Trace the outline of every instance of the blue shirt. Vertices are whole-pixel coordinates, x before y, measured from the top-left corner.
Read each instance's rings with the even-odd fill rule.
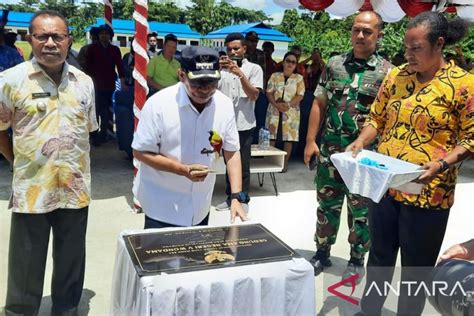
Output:
[[[0,72],[1,72],[23,62],[24,61],[18,51],[12,48],[5,45],[0,45]]]

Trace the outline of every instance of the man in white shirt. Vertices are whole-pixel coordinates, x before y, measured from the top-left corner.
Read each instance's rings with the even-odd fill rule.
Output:
[[[134,184],[134,191],[145,213],[145,228],[157,228],[179,226],[207,225],[213,190],[216,176],[213,169],[220,154],[226,159],[232,195],[231,208],[231,223],[238,217],[246,221],[246,216],[241,204],[243,201],[241,189],[241,166],[238,135],[232,103],[227,97],[217,90],[220,75],[218,54],[212,48],[192,46],[182,50],[182,62],[183,68],[178,71],[180,82],[157,93],[148,99],[140,115],[140,121],[132,145],[135,157],[141,162],[138,174]]]
[[[249,200],[250,169],[251,147],[253,136],[253,131],[256,125],[255,112],[255,103],[263,86],[263,73],[262,68],[258,65],[250,62],[244,57],[246,52],[246,43],[242,33],[230,33],[225,40],[227,55],[220,58],[221,74],[221,78],[219,82],[219,90],[231,99],[233,103],[236,118],[240,144],[240,151],[242,166],[242,190],[245,195],[245,208]],[[217,210],[228,210],[231,203],[231,189],[228,177],[226,177],[227,186],[226,187],[227,200],[216,207]]]

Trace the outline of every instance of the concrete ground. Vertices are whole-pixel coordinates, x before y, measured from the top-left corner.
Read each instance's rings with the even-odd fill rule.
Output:
[[[143,227],[143,214],[134,214],[130,212],[131,190],[133,171],[130,161],[126,159],[126,155],[116,149],[116,144],[110,143],[92,150],[92,201],[90,208],[88,225],[86,275],[84,289],[80,306],[80,315],[109,315],[110,295],[117,239],[119,232],[125,229],[139,229]],[[275,196],[268,176],[263,187],[259,187],[255,174],[251,181],[252,200],[250,204],[250,216],[252,222],[260,222],[307,259],[311,258],[315,251],[314,240],[316,200],[313,184],[313,173],[308,171],[299,159],[293,159],[290,163],[288,173],[276,175],[280,196]],[[442,250],[454,243],[474,237],[474,217],[470,203],[474,190],[474,160],[463,165],[457,188],[456,201],[451,213]],[[338,240],[332,251],[334,266],[321,275],[315,278],[317,311],[321,314],[336,315],[350,315],[357,311],[357,307],[334,303],[334,299],[323,299],[323,288],[328,286],[331,278],[338,280],[347,263],[349,248],[347,241],[348,229],[343,215]],[[0,160],[0,306],[3,306],[6,292],[8,245],[10,222],[10,212],[7,208],[11,182],[11,173],[5,160]],[[51,272],[52,262],[49,254],[44,286],[44,295],[40,315],[48,315],[51,306],[50,291]],[[210,225],[224,225],[229,223],[229,212],[219,212],[211,210]],[[224,200],[224,176],[218,176],[213,199],[213,206]],[[385,310],[383,315],[394,315],[393,311]]]

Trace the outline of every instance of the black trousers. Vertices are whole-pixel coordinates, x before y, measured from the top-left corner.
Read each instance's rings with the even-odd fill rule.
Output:
[[[100,121],[100,129],[99,134],[103,137],[107,137],[107,131],[113,132],[113,122],[112,101],[112,97],[114,92],[113,90],[109,91],[102,91],[96,90],[96,107],[97,117]]]
[[[435,264],[444,236],[450,210],[438,210],[426,209],[405,205],[389,197],[385,197],[378,203],[372,203],[369,209],[369,226],[371,245],[367,267],[367,281],[361,303],[362,311],[370,315],[380,315],[386,296],[379,295],[372,283],[376,283],[378,289],[384,289],[384,282],[391,283],[393,276],[398,252],[400,248],[402,266],[400,292],[397,310],[398,315],[421,315],[425,305],[425,292],[421,291],[415,296],[414,292],[418,285],[408,286],[409,282],[417,282],[424,281]],[[368,290],[372,285],[372,290]]]
[[[85,241],[88,212],[88,207],[80,209],[58,209],[52,212],[43,214],[30,214],[12,213],[8,265],[8,278],[7,295],[5,309],[6,315],[20,314],[25,315],[37,315],[39,310],[43,292],[43,285],[50,233],[51,229],[53,233],[53,271],[51,287],[52,309],[52,315],[60,315],[64,314],[73,315],[77,312],[77,308],[82,294],[85,268]]]
[[[240,151],[241,156],[242,174],[242,191],[248,194],[250,185],[250,168],[251,148],[253,137],[253,132],[254,128],[243,131],[239,131]],[[226,193],[228,197],[232,194],[229,179],[226,171]]]

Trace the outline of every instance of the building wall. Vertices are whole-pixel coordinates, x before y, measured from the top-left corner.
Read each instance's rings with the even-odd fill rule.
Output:
[[[286,42],[282,42],[272,41],[275,47],[275,50],[272,56],[274,60],[282,60],[285,53],[289,50],[289,46],[291,43]],[[259,41],[259,43],[258,47],[260,48],[264,41]]]
[[[18,27],[8,26],[8,24],[5,28],[5,32],[14,32],[18,34],[17,40],[20,41],[26,41],[25,35],[28,34],[28,28],[26,27]]]
[[[278,41],[269,41],[274,44],[275,50],[272,56],[275,59],[283,59],[284,54],[288,51],[289,44],[288,42]],[[218,51],[225,51],[224,39],[212,39],[211,42],[210,46]],[[262,44],[266,41],[264,40],[260,40],[257,46],[257,47],[261,49]]]
[[[126,34],[122,34],[115,32],[114,37],[112,40],[112,43],[120,47],[130,47],[133,36],[134,35]],[[191,45],[197,45],[201,44],[199,39],[191,38],[178,38],[179,42],[178,45],[180,46]],[[164,40],[164,37],[162,37],[158,36],[158,48],[162,48]],[[90,43],[90,37],[88,33],[87,36],[87,42]]]

